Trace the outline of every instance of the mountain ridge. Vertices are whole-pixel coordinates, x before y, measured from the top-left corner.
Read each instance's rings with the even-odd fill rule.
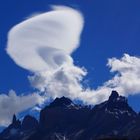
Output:
[[[13,121],[0,135],[0,140],[65,140],[92,140],[111,139],[115,139],[122,140],[120,139],[140,140],[140,115],[135,112],[129,105],[125,97],[119,95],[117,91],[112,91],[111,95],[110,95],[108,100],[96,105],[92,108],[85,106],[81,106],[74,103],[68,98],[64,97],[56,98],[52,103],[41,110],[40,115],[39,122],[33,117],[29,115],[25,116],[22,122],[19,120],[17,120],[15,114],[13,117]]]

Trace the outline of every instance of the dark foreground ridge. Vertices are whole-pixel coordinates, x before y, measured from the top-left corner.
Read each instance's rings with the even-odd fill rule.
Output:
[[[0,140],[114,140],[140,140],[140,115],[138,114],[129,106],[125,97],[119,95],[116,91],[112,91],[112,92],[108,100],[100,104],[93,107],[92,109],[86,106],[82,106],[74,104],[70,99],[64,97],[60,98],[56,98],[50,105],[41,110],[40,114],[40,118],[39,122],[33,117],[28,115],[24,117],[23,121],[17,120],[15,115],[13,116],[13,120],[12,124],[7,127],[0,135]]]

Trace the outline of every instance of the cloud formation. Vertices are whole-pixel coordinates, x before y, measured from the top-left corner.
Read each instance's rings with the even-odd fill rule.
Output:
[[[64,68],[64,73],[70,74],[69,72],[73,73],[71,78],[77,82],[76,78],[77,79],[81,77],[84,73],[80,68],[74,66],[72,57],[70,56],[73,51],[79,46],[80,39],[80,35],[83,27],[83,18],[80,12],[69,7],[61,6],[52,6],[53,10],[42,14],[35,15],[16,25],[10,30],[8,35],[7,52],[17,65],[32,72],[35,76],[29,78],[35,88],[38,88],[41,92],[44,91],[46,92],[46,81],[53,81],[54,73],[57,79],[61,76],[58,76],[60,70]],[[34,94],[33,98],[29,98],[32,100],[27,100],[28,104],[24,109],[24,110],[36,104],[37,103],[35,98],[40,98],[40,96]],[[47,94],[42,95],[42,98],[46,99],[48,97],[57,97],[57,93],[55,96],[50,91],[49,95]],[[15,106],[14,110],[16,114],[17,113],[23,111],[23,109]],[[6,99],[12,100],[10,96],[0,95],[1,100],[5,101],[2,96],[7,97]],[[24,97],[21,97],[16,96],[14,101],[19,104],[19,100]],[[59,86],[59,92],[64,91],[68,90]],[[52,89],[54,85],[52,85],[48,87],[48,91]],[[12,109],[8,106],[10,106],[10,101],[8,105],[7,110]],[[3,111],[3,117],[8,115]],[[4,120],[8,123],[8,118]],[[13,115],[13,112],[8,113]],[[0,120],[4,121],[2,117]],[[68,69],[74,69],[71,71]],[[67,88],[68,86],[66,82]],[[26,99],[26,95],[24,98]],[[45,100],[41,100],[42,102]],[[54,83],[49,83],[52,84]],[[23,106],[24,108],[24,103]]]
[[[33,76],[29,76],[29,79],[33,86],[41,91],[42,91],[46,92],[47,96],[52,98],[64,96],[70,97],[72,99],[77,99],[81,100],[85,103],[90,104],[94,104],[99,103],[107,99],[110,94],[111,90],[116,90],[122,95],[128,96],[140,93],[140,58],[135,56],[131,56],[128,54],[124,54],[122,58],[118,59],[114,57],[109,59],[108,60],[107,66],[110,68],[110,72],[114,74],[113,78],[105,82],[100,86],[97,89],[85,88],[81,83],[84,77],[87,73],[86,70],[73,65],[74,66],[68,67],[68,66],[61,68],[55,72],[48,76],[48,74],[44,72],[45,73],[36,74]]]
[[[113,78],[105,82],[100,86],[96,89],[86,88],[82,85],[83,78],[87,75],[87,70],[74,65],[74,61],[71,55],[78,47],[80,42],[80,37],[82,30],[84,21],[83,20],[82,14],[78,11],[68,7],[60,6],[54,6],[52,11],[37,15],[28,19],[13,27],[10,31],[8,37],[8,41],[7,52],[17,65],[32,72],[32,76],[28,76],[29,81],[34,88],[39,90],[39,92],[43,94],[42,98],[39,94],[28,95],[30,100],[27,100],[25,96],[23,101],[22,97],[18,97],[14,94],[15,99],[14,102],[19,104],[18,100],[22,100],[21,104],[20,102],[21,107],[23,102],[27,102],[27,106],[22,108],[15,107],[17,113],[38,103],[39,98],[39,103],[44,101],[47,98],[54,98],[64,96],[74,99],[81,100],[85,103],[89,104],[93,104],[101,102],[107,99],[110,94],[111,90],[118,90],[121,94],[126,96],[140,93],[140,70],[140,58],[126,54],[120,59],[114,58],[110,58],[107,65],[110,69],[110,72],[115,72]],[[10,96],[4,95],[0,96],[1,101],[8,100],[12,100]],[[10,107],[7,107],[7,111],[11,109]],[[2,108],[2,104],[0,104],[0,108]],[[3,113],[5,117],[7,114]],[[5,122],[8,120],[6,118]],[[11,114],[14,112],[10,112]],[[2,121],[4,117],[1,119]]]
[[[5,94],[0,94],[0,124],[1,126],[5,126],[9,124],[10,123],[11,123],[12,116],[13,114],[17,114],[21,112],[26,110],[27,109],[31,108],[38,104],[41,104],[42,103],[44,99],[39,95],[34,93],[27,95],[19,95],[19,96],[12,90],[7,94],[9,95]]]
[[[30,18],[20,23],[12,28],[9,33],[8,38],[8,43],[7,52],[16,63],[23,68],[34,72],[47,71],[53,70],[58,68],[62,65],[66,63],[67,64],[72,63],[72,59],[69,55],[78,47],[80,38],[81,31],[83,27],[83,18],[80,12],[77,11],[71,8],[62,6],[53,6],[53,10],[52,11],[37,15]]]
[[[113,58],[112,58],[108,60],[108,65],[111,69],[111,72],[116,72],[115,76],[110,80],[107,82],[107,86],[114,88],[121,93],[121,94],[126,96],[140,93],[140,62],[140,58],[135,56],[131,56],[128,54],[124,54],[124,55],[121,59]]]

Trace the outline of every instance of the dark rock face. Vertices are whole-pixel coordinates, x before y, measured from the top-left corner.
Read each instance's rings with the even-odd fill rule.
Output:
[[[109,98],[109,101],[113,101],[117,99],[119,96],[118,92],[116,91],[112,91],[112,92]]]
[[[16,123],[17,119],[16,120],[16,115],[14,113],[13,117],[12,124]]]
[[[18,120],[17,120],[15,115],[14,115],[12,124],[7,128],[0,134],[0,140],[99,140],[110,139],[110,140],[114,139],[119,140],[123,139],[138,140],[140,137],[140,115],[138,114],[129,106],[125,97],[119,95],[116,91],[112,91],[112,92],[108,100],[91,108],[84,106],[80,106],[75,104],[69,99],[64,97],[60,98],[56,98],[50,105],[41,110],[40,114],[40,118],[39,122],[33,117],[28,115],[23,119],[22,123]]]
[[[69,99],[64,97],[60,98],[56,98],[52,103],[51,102],[49,106],[50,108],[57,107],[64,107],[69,105],[73,102]]]
[[[36,129],[38,126],[38,121],[33,117],[28,115],[26,116],[25,117],[22,122],[21,129],[24,130],[29,130]]]
[[[77,105],[74,104],[70,99],[63,97],[59,99],[57,98],[48,106],[43,109],[40,114],[40,128],[44,130],[45,132],[47,129],[47,132],[53,132],[53,131],[61,133],[61,132],[65,133],[69,133],[69,134],[78,130],[81,128],[84,128],[86,122],[87,122],[89,114],[90,114],[90,109],[88,108],[81,107]]]
[[[113,91],[110,96],[108,101],[106,101],[94,107],[91,112],[92,112],[89,119],[88,124],[88,125],[85,132],[81,135],[80,139],[84,139],[108,137],[120,137],[125,136],[125,132],[122,133],[123,127],[124,127],[130,122],[133,120],[135,120],[137,116],[136,112],[132,110],[133,109],[129,106],[125,97],[119,96],[119,94],[115,91]]]
[[[13,115],[13,119],[12,124],[9,125],[0,135],[0,140],[7,140],[5,139],[12,140],[17,140],[19,137],[19,131],[21,128],[21,122],[18,120],[17,120],[15,115]]]
[[[0,135],[0,140],[20,140],[22,136],[23,137],[27,136],[26,137],[28,138],[33,132],[36,132],[38,126],[38,122],[35,118],[28,115],[29,116],[25,116],[24,120],[22,122],[16,119],[16,117],[14,114],[12,124],[7,127]]]

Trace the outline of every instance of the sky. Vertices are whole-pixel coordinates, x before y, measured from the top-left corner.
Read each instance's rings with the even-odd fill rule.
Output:
[[[0,5],[0,69],[0,94],[2,95],[10,93],[10,98],[5,97],[0,98],[0,108],[6,105],[2,101],[6,100],[10,101],[11,97],[18,104],[18,99],[24,103],[31,102],[32,98],[37,101],[37,103],[42,103],[44,98],[49,96],[54,98],[57,94],[53,91],[49,89],[51,95],[42,96],[33,92],[42,92],[46,87],[38,85],[35,81],[42,81],[42,77],[46,76],[46,73],[37,73],[28,68],[22,67],[15,63],[15,56],[13,60],[11,57],[12,53],[7,53],[6,49],[8,45],[8,42],[13,41],[17,43],[24,39],[24,35],[22,39],[15,34],[15,40],[9,39],[8,34],[12,27],[25,20],[30,18],[34,15],[47,12],[51,10],[51,5],[65,5],[77,10],[80,12],[84,22],[82,23],[79,18],[73,20],[73,22],[77,23],[76,29],[83,24],[83,29],[81,26],[81,33],[77,30],[77,37],[80,33],[80,39],[78,47],[73,46],[76,50],[68,53],[68,55],[64,54],[62,58],[66,55],[72,64],[68,70],[64,68],[68,77],[70,71],[74,71],[74,75],[71,75],[74,79],[67,79],[75,82],[77,87],[76,91],[81,91],[81,88],[88,88],[88,97],[84,97],[83,94],[76,96],[75,93],[69,94],[72,99],[78,98],[87,103],[89,101],[90,95],[101,87],[98,94],[93,98],[98,98],[92,103],[97,103],[106,98],[101,92],[112,90],[110,79],[116,84],[119,81],[112,79],[116,76],[119,80],[121,84],[116,86],[115,87],[125,95],[128,96],[129,102],[136,111],[140,111],[140,102],[139,104],[140,96],[140,89],[138,88],[140,84],[140,73],[139,69],[140,67],[139,63],[140,49],[139,50],[140,42],[139,38],[140,34],[140,17],[139,19],[140,11],[140,2],[137,0],[133,1],[123,0],[100,0],[60,0],[26,0],[22,1],[16,0],[1,0]],[[32,103],[17,109],[16,112],[23,111],[29,107],[34,106],[36,103],[32,102]],[[75,77],[82,78],[83,87],[79,86],[79,81],[76,81]],[[22,49],[29,44],[21,44]],[[27,99],[25,95],[23,99],[20,95],[27,94]],[[0,122],[4,124],[9,118]],[[61,59],[67,64],[67,59]],[[58,70],[56,74],[60,74],[62,71]],[[75,28],[70,20],[71,27]],[[110,59],[109,63],[108,58],[116,58],[114,59]],[[87,72],[81,68],[84,67]],[[23,54],[25,59],[26,55],[27,54]],[[133,87],[129,88],[128,89],[128,85]],[[49,65],[49,61],[45,62]],[[55,83],[54,79],[50,78]],[[74,39],[78,40],[76,36]],[[131,76],[135,78],[130,79]],[[66,94],[62,94],[58,96],[65,95]],[[51,67],[52,63],[48,66]],[[46,85],[48,84],[45,80]],[[134,89],[136,90],[133,94]],[[107,95],[111,93],[107,93]]]

